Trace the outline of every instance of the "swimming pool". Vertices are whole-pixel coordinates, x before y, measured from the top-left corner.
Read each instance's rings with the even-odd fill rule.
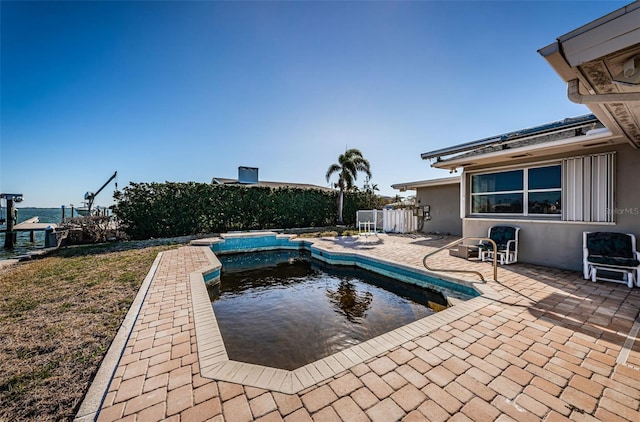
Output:
[[[220,283],[210,283],[208,289],[215,315],[230,359],[250,363],[291,370],[325,357],[430,315],[448,306],[445,297],[435,290],[399,282],[386,276],[351,266],[338,266],[327,264],[312,257],[308,250],[276,249],[264,251],[219,256],[222,266]]]
[[[191,242],[191,246],[205,246],[209,264],[189,275],[199,363],[201,375],[208,378],[292,394],[330,378],[358,364],[390,351],[399,346],[418,339],[492,303],[503,296],[486,284],[449,278],[436,277],[422,268],[396,262],[366,252],[334,246],[339,241],[330,239],[305,240],[269,232],[257,233],[240,233],[224,234],[216,238],[202,239]],[[232,253],[261,251],[275,249],[284,249],[307,252],[315,259],[328,263],[363,268],[415,286],[427,286],[441,292],[451,306],[444,310],[397,328],[318,360],[292,370],[283,369],[237,361],[229,357],[206,287],[219,282],[222,266],[218,257]],[[246,345],[248,347],[261,347],[260,343]]]

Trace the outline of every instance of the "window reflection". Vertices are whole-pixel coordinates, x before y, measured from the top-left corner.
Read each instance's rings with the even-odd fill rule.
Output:
[[[561,166],[559,165],[546,167],[532,168],[528,170],[528,177],[529,179],[528,186],[530,190],[541,189],[561,189]]]
[[[515,170],[511,171],[485,174],[481,175],[476,175],[472,177],[473,180],[472,193],[497,192],[514,191],[523,189],[523,170]]]
[[[513,194],[501,194],[479,195],[473,197],[472,210],[473,213],[523,213],[523,195],[518,193]]]
[[[528,214],[561,214],[561,191],[551,191],[549,192],[537,192],[529,193],[528,200]]]

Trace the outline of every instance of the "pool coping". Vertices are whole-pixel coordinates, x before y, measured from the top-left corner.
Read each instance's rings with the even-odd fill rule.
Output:
[[[472,284],[474,288],[480,292],[480,296],[464,301],[457,301],[456,305],[326,357],[293,370],[286,370],[241,362],[229,359],[206,288],[205,275],[218,271],[222,265],[210,247],[213,243],[220,242],[220,238],[210,238],[191,243],[195,247],[207,247],[205,252],[210,264],[189,274],[199,364],[202,377],[290,394],[294,394],[329,379],[346,370],[377,356],[381,355],[409,341],[413,341],[430,333],[500,299],[503,296],[484,283],[464,281],[427,271],[419,271],[452,282],[460,282],[466,285]],[[313,247],[331,254],[354,257],[361,256],[356,252],[331,251],[311,242]],[[391,266],[398,265],[379,258],[375,260]],[[254,237],[264,233],[247,233],[246,236]],[[235,238],[243,235],[234,233]]]

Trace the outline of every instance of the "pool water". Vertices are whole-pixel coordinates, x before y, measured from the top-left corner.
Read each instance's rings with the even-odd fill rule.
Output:
[[[279,250],[218,256],[223,266],[219,284],[207,287],[229,359],[238,361],[292,370],[435,313],[429,306],[446,305],[446,300],[439,292],[403,283],[356,267],[332,266],[311,258],[309,252],[303,251]]]

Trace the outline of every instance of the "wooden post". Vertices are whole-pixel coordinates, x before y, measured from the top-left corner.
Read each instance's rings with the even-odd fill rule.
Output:
[[[7,249],[13,249],[15,243],[17,239],[16,234],[13,229],[15,223],[14,218],[14,206],[12,197],[6,197],[6,209],[7,215],[5,239],[4,248]]]
[[[64,223],[65,217],[65,207],[63,204],[61,207],[62,215],[61,222]]]

